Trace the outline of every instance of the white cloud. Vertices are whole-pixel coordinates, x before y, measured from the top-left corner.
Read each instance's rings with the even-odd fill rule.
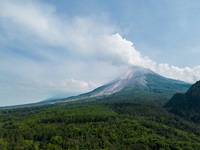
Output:
[[[152,70],[166,77],[184,81],[186,82],[193,83],[200,79],[200,66],[197,66],[193,68],[185,67],[186,68],[181,68],[174,66],[169,66],[169,64],[158,64],[147,57],[143,57],[140,53],[139,51],[135,50],[134,46],[133,48],[133,43],[124,39],[118,34],[115,34],[111,36],[105,36],[105,41],[103,40],[100,42],[102,46],[103,44],[103,49],[100,45],[99,47],[104,50],[103,51],[103,52],[99,50],[100,52],[97,58],[99,58],[104,61],[110,62],[114,65],[121,65],[136,66],[140,66],[151,69]]]
[[[185,68],[180,68],[166,64],[158,64],[147,57],[143,57],[133,46],[132,42],[122,38],[119,34],[113,34],[116,30],[116,26],[105,25],[103,21],[101,22],[94,18],[89,17],[63,18],[59,17],[54,6],[41,3],[38,1],[12,1],[2,0],[0,3],[0,16],[2,21],[1,26],[5,31],[10,40],[21,42],[22,45],[26,43],[36,45],[38,47],[34,49],[26,49],[25,51],[50,58],[53,61],[57,61],[61,58],[64,62],[64,56],[67,56],[69,51],[73,52],[73,57],[78,57],[81,59],[94,62],[95,61],[100,61],[105,62],[111,65],[126,65],[130,66],[135,65],[142,66],[153,70],[167,77],[183,80],[187,82],[194,82],[199,79],[200,66],[197,66],[192,69],[187,67]],[[58,46],[52,50],[39,48],[41,43],[45,45],[50,46]],[[60,50],[58,47],[61,47],[65,50]]]
[[[186,67],[184,68],[180,68],[172,65],[171,67],[167,64],[159,64],[157,67],[157,69],[155,71],[164,76],[166,76],[166,77],[175,79],[180,80],[191,83],[197,82],[195,81],[200,80],[200,66],[197,66],[193,68]]]
[[[4,0],[0,2],[0,17],[2,21],[1,26],[6,32],[7,36],[11,39],[18,40],[18,41],[22,40],[33,44],[45,44],[49,46],[57,46],[66,48],[68,51],[72,51],[81,55],[89,55],[92,53],[93,43],[100,35],[113,33],[116,27],[102,24],[106,22],[106,17],[103,16],[99,18],[90,17],[86,17],[64,18],[60,18],[57,13],[55,8],[51,5],[40,3],[36,1],[27,1],[23,0],[17,1],[9,0],[11,1]]]
[[[45,85],[56,89],[59,91],[72,92],[80,93],[87,92],[88,92],[100,86],[100,84],[96,84],[90,81],[91,82],[87,82],[73,79],[65,79],[65,80],[54,82],[50,82]]]
[[[156,63],[151,60],[147,57],[142,57],[139,51],[135,50],[134,46],[133,48],[133,43],[124,39],[117,33],[110,36],[109,35],[105,35],[103,36],[101,41],[99,41],[97,48],[97,55],[96,57],[100,60],[109,62],[114,65],[126,65],[131,66],[135,65],[138,66],[142,66],[148,68],[154,69],[156,64]]]

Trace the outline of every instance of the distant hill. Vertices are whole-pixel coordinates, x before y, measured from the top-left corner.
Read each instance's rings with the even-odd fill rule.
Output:
[[[44,102],[48,102],[56,100],[61,99],[68,97],[74,96],[75,95],[79,95],[76,93],[61,93],[59,94],[58,94],[54,96],[47,99],[40,101],[43,103]]]
[[[172,97],[174,93],[180,92],[184,93],[188,90],[191,85],[191,84],[182,81],[170,79],[162,76],[148,69],[141,67],[136,66],[132,67],[126,72],[114,80],[90,92],[83,94],[66,99],[62,99],[65,101],[65,100],[74,99],[79,100],[77,99],[92,98],[97,98],[101,99],[104,98],[104,100],[123,100],[121,99],[134,101],[137,103],[142,103],[151,102],[156,103],[161,105],[163,104]]]
[[[200,122],[200,81],[197,81],[196,83],[192,85],[188,91],[184,94],[182,93],[178,93],[174,94],[174,95],[164,106],[164,108],[166,108],[171,112],[187,119],[191,120],[195,122]]]

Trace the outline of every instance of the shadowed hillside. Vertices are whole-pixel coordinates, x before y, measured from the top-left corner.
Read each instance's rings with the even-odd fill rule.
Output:
[[[188,91],[184,94],[180,93],[176,93],[164,106],[164,108],[168,108],[169,111],[180,116],[192,121],[196,122],[200,122],[200,81],[198,81],[193,85],[192,85]]]

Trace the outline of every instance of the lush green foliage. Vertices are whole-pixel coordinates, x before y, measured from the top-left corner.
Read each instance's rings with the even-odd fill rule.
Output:
[[[188,120],[190,120],[197,123],[200,123],[200,80],[193,85],[191,87],[185,94],[180,93],[176,93],[165,105],[165,106],[163,107],[168,108],[169,111],[182,117]]]
[[[160,107],[151,106],[120,102],[101,102],[95,103],[69,106],[65,105],[59,105],[55,106],[51,105],[45,108],[25,108],[10,110],[1,110],[1,118],[5,118],[9,115],[12,116],[10,120],[0,120],[0,149],[57,149],[55,150],[64,149],[134,149],[138,150],[143,149],[200,149],[200,128],[197,124],[190,123],[166,111]]]

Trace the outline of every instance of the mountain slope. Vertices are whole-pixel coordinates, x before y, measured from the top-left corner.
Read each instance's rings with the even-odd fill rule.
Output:
[[[168,108],[169,111],[173,113],[195,122],[199,122],[200,116],[200,81],[197,81],[197,82],[190,87],[190,88],[185,94],[179,93],[174,94],[174,95],[164,106],[164,108]]]
[[[138,103],[142,103],[148,100],[158,101],[161,105],[165,103],[166,101],[172,97],[174,93],[179,92],[185,92],[190,88],[191,84],[180,81],[167,78],[164,77],[157,74],[149,69],[144,68],[135,66],[131,68],[126,72],[114,80],[92,91],[78,96],[72,97],[72,99],[95,98],[95,97],[100,98],[106,97],[106,100],[110,99],[115,100],[125,99],[137,101]],[[161,102],[160,100],[165,100]]]

